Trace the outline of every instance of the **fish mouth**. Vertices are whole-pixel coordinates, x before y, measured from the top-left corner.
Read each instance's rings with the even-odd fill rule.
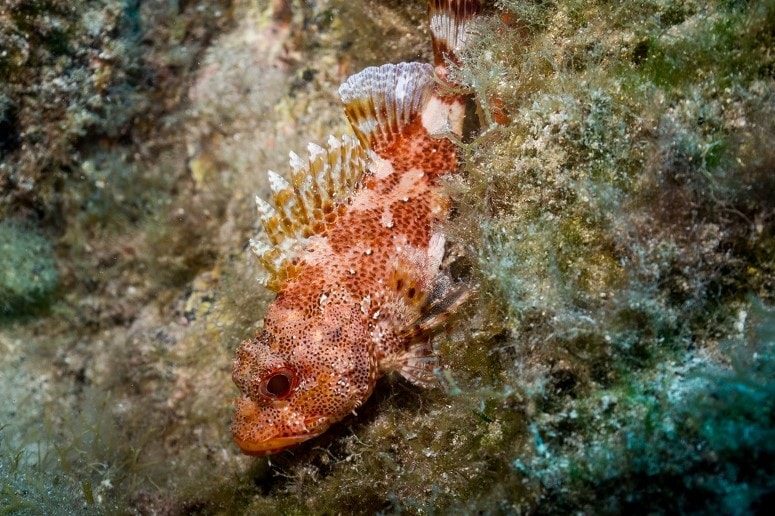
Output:
[[[232,425],[232,433],[234,441],[244,454],[258,456],[274,454],[320,435],[328,428],[327,419],[323,417],[304,417],[292,410],[288,405],[260,407],[250,399],[244,396],[236,400],[236,409]]]
[[[293,436],[271,438],[263,441],[256,441],[244,440],[234,435],[235,442],[244,454],[254,456],[264,456],[278,453],[288,448],[296,445],[309,439],[316,437],[323,432]]]

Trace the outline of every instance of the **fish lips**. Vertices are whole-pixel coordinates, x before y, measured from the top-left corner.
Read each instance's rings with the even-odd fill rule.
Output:
[[[306,435],[272,438],[262,441],[250,441],[242,440],[235,435],[234,440],[239,447],[243,454],[254,456],[265,456],[278,453],[307,440],[318,436],[323,432]]]
[[[271,425],[272,418],[267,419],[258,405],[247,397],[236,399],[236,412],[232,426],[233,439],[244,454],[256,456],[263,456],[277,453],[320,435],[330,426],[326,421],[326,417],[314,417],[304,418],[297,416],[291,418],[297,422],[292,428],[288,428],[287,423],[283,425]],[[291,414],[290,409],[276,411],[277,416]]]

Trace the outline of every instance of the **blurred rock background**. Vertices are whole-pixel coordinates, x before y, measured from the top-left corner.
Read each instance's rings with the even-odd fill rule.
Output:
[[[424,3],[389,0],[293,2],[246,1],[10,0],[0,7],[0,509],[14,513],[359,512],[674,512],[761,513],[775,493],[775,416],[774,213],[775,3],[767,0],[647,0],[631,3],[497,0],[477,29],[478,38],[456,73],[478,99],[479,127],[460,148],[464,171],[447,185],[458,207],[447,231],[466,252],[456,271],[480,285],[478,299],[436,344],[448,367],[437,390],[421,391],[397,379],[385,380],[364,409],[325,436],[270,460],[242,457],[230,442],[231,358],[235,345],[258,329],[269,294],[255,283],[256,267],[245,246],[256,229],[252,196],[266,189],[265,170],[285,170],[287,153],[348,130],[335,91],[343,79],[367,65],[430,58]]]

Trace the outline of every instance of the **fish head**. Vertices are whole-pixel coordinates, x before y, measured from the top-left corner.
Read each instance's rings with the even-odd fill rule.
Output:
[[[233,369],[233,380],[241,392],[236,404],[232,430],[235,441],[244,453],[252,455],[266,455],[278,452],[319,435],[350,413],[369,396],[376,380],[377,367],[367,325],[356,310],[332,303],[319,313],[285,308],[273,304],[266,316],[264,330],[254,338],[244,341],[237,351]]]

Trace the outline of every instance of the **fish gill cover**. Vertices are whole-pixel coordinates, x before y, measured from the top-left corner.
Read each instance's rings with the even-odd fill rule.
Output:
[[[447,367],[440,390],[421,390],[395,378],[383,382],[368,403],[322,438],[270,460],[241,458],[230,442],[231,356],[241,337],[259,329],[269,295],[257,285],[246,243],[255,230],[253,193],[269,190],[262,171],[282,168],[287,152],[347,131],[335,91],[347,76],[369,65],[431,59],[423,2],[324,0],[316,3],[244,2],[23,1],[0,8],[0,196],[3,230],[15,249],[34,249],[13,278],[38,270],[18,292],[34,292],[35,302],[2,317],[0,333],[0,509],[16,513],[343,512],[427,513],[454,512],[763,512],[773,499],[774,350],[773,271],[775,264],[773,149],[775,3],[768,1],[495,1],[454,73],[475,94],[481,123],[460,146],[462,173],[445,184],[455,203],[455,216],[444,229],[461,254],[452,273],[478,285],[478,297],[435,343]]]

